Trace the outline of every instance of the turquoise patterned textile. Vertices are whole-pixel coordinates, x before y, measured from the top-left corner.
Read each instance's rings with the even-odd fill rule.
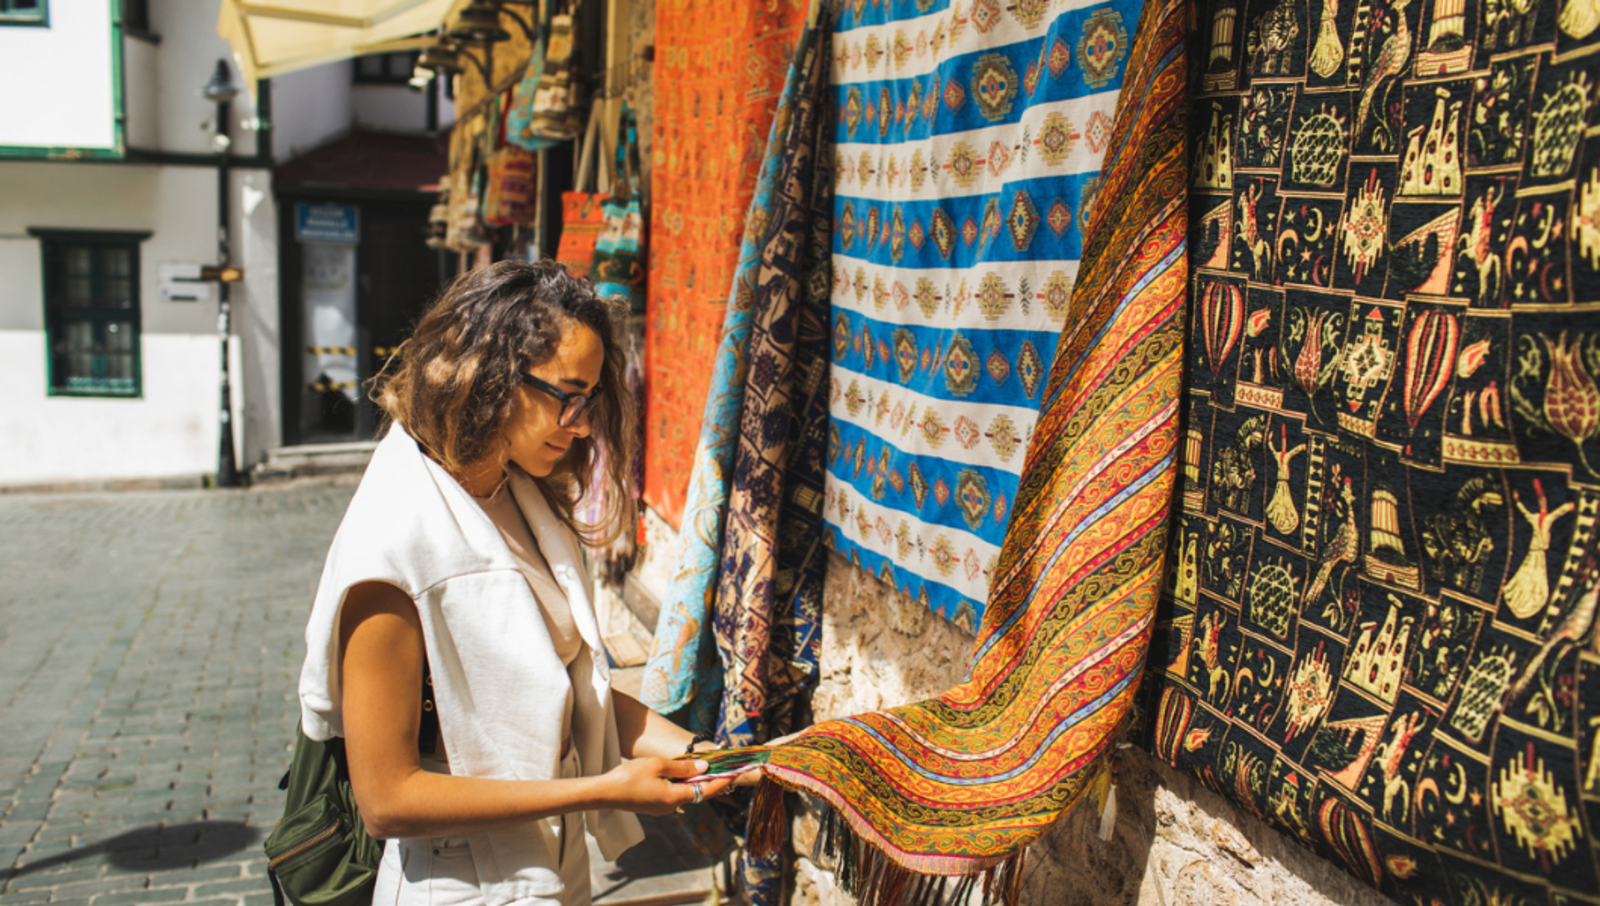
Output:
[[[732,471],[745,392],[751,308],[769,226],[774,186],[783,165],[784,140],[795,109],[798,77],[792,66],[768,137],[764,159],[749,212],[717,353],[679,537],[671,584],[662,605],[651,654],[641,685],[641,702],[660,713],[672,714],[694,704],[686,719],[695,732],[713,733],[723,686],[722,669],[711,634],[711,608],[717,588]]]

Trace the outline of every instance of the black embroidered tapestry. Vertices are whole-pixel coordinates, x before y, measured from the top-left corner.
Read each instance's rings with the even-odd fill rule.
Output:
[[[1150,672],[1149,745],[1164,757],[1404,904],[1600,904],[1600,636],[1594,629],[1600,565],[1600,0],[1208,0],[1198,9],[1192,119],[1190,380],[1169,584]]]

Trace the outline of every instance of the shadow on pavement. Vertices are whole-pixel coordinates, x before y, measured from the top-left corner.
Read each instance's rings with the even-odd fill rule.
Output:
[[[261,835],[259,830],[239,822],[219,821],[203,821],[165,826],[155,825],[133,829],[99,842],[75,848],[0,872],[0,884],[22,875],[96,856],[103,856],[110,865],[126,871],[158,871],[190,867],[236,853],[256,843]]]
[[[697,902],[705,897],[710,876],[706,872],[711,865],[676,818],[637,815],[646,834],[643,842],[627,851],[610,863],[595,861],[593,879],[595,883],[593,899],[597,906],[629,904],[659,906],[677,903]]]

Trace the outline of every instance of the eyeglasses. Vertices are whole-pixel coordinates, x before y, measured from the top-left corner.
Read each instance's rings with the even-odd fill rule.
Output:
[[[532,375],[524,373],[520,376],[524,383],[551,396],[560,402],[561,408],[557,422],[560,427],[569,427],[593,406],[599,396],[576,392],[564,391]]]

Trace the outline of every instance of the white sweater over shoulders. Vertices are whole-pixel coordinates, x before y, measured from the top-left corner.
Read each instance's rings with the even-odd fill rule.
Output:
[[[498,530],[470,495],[396,424],[381,441],[332,543],[307,627],[307,653],[299,688],[304,733],[315,741],[341,736],[338,635],[340,609],[351,586],[366,581],[386,581],[406,591],[416,604],[421,621],[442,736],[453,774],[496,779],[544,780],[558,777],[566,693],[573,692],[572,739],[586,776],[605,773],[621,761],[608,669],[578,541],[554,514],[530,478],[514,469],[510,489],[569,604],[586,647],[567,669],[558,658],[537,599]],[[560,891],[557,841],[544,821],[470,835],[469,843],[488,906],[554,896]],[[638,820],[628,812],[589,811],[585,822],[609,860],[644,838]]]

